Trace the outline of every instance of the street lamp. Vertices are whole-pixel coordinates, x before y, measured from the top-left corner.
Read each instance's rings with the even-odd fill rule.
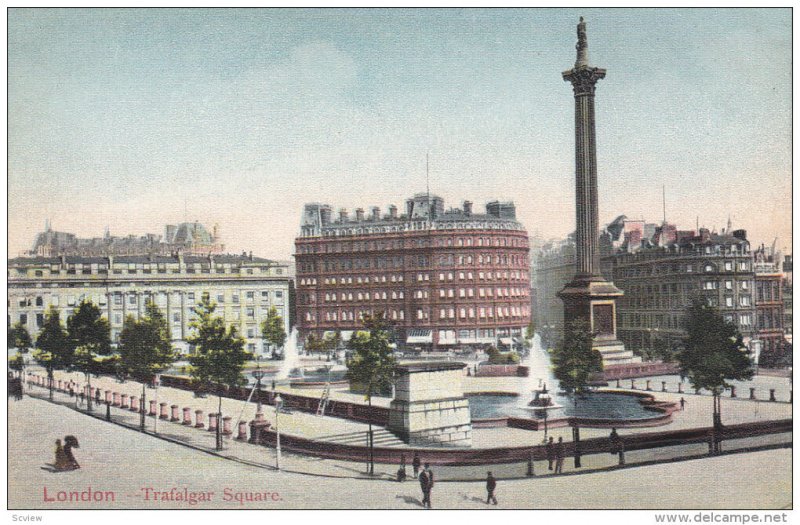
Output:
[[[261,387],[261,382],[266,372],[260,369],[260,356],[256,356],[257,364],[257,368],[252,372],[252,376],[257,380],[257,384],[256,388],[258,392],[257,407],[257,413],[262,413]]]
[[[276,469],[280,471],[281,447],[279,424],[279,414],[283,404],[283,400],[279,393],[274,399],[275,403],[275,425],[277,438],[276,449]]]

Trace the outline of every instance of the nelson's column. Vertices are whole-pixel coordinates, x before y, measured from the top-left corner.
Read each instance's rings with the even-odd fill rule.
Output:
[[[597,81],[605,77],[607,70],[589,66],[586,24],[581,16],[578,26],[577,58],[573,69],[562,73],[563,79],[572,83],[575,101],[576,217],[576,275],[558,294],[564,303],[564,318],[565,326],[576,320],[586,320],[594,336],[593,347],[602,353],[604,365],[628,363],[639,361],[616,337],[616,299],[624,294],[613,283],[606,280],[600,272],[597,183],[594,94]]]

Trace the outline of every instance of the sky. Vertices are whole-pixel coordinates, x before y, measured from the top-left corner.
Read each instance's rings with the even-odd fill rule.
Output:
[[[181,9],[8,9],[8,256],[29,250],[48,218],[54,229],[89,236],[160,233],[165,224],[197,220],[210,228],[216,223],[227,250],[289,260],[305,202],[326,202],[336,209],[395,205],[426,188],[426,153],[429,157],[430,191],[443,197],[447,208],[471,199],[477,211],[493,199],[514,200],[518,217],[532,235],[559,239],[574,230],[574,103],[571,86],[560,75],[574,65],[577,17],[587,18],[590,64],[608,69],[596,90],[596,109],[600,223],[620,215],[660,222],[664,187],[667,220],[686,230],[699,225],[721,230],[730,217],[734,228],[745,228],[752,243],[772,243],[791,254],[791,11],[787,9],[424,9]]]

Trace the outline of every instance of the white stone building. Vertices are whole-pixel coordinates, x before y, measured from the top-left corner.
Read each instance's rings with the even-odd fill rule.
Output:
[[[82,300],[87,299],[99,306],[110,323],[112,342],[117,343],[125,318],[129,315],[137,317],[143,313],[147,299],[151,298],[164,313],[168,321],[174,346],[184,353],[191,351],[186,339],[191,333],[190,323],[195,316],[192,310],[206,292],[217,305],[217,314],[223,315],[228,324],[237,326],[240,334],[245,338],[247,351],[263,353],[268,349],[263,340],[260,325],[273,305],[284,320],[286,333],[290,334],[290,279],[288,265],[265,259],[243,255],[179,256],[133,256],[89,257],[74,256],[17,258],[8,261],[8,324],[22,323],[35,339],[42,325],[45,313],[51,305],[59,309],[63,323]]]

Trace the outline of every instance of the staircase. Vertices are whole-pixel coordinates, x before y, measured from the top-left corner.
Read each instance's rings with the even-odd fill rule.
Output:
[[[352,432],[340,434],[323,436],[313,438],[317,440],[334,443],[352,445],[366,446],[366,432],[362,431],[360,432]],[[377,447],[401,447],[406,444],[394,434],[383,428],[376,428],[373,432],[374,445]]]

